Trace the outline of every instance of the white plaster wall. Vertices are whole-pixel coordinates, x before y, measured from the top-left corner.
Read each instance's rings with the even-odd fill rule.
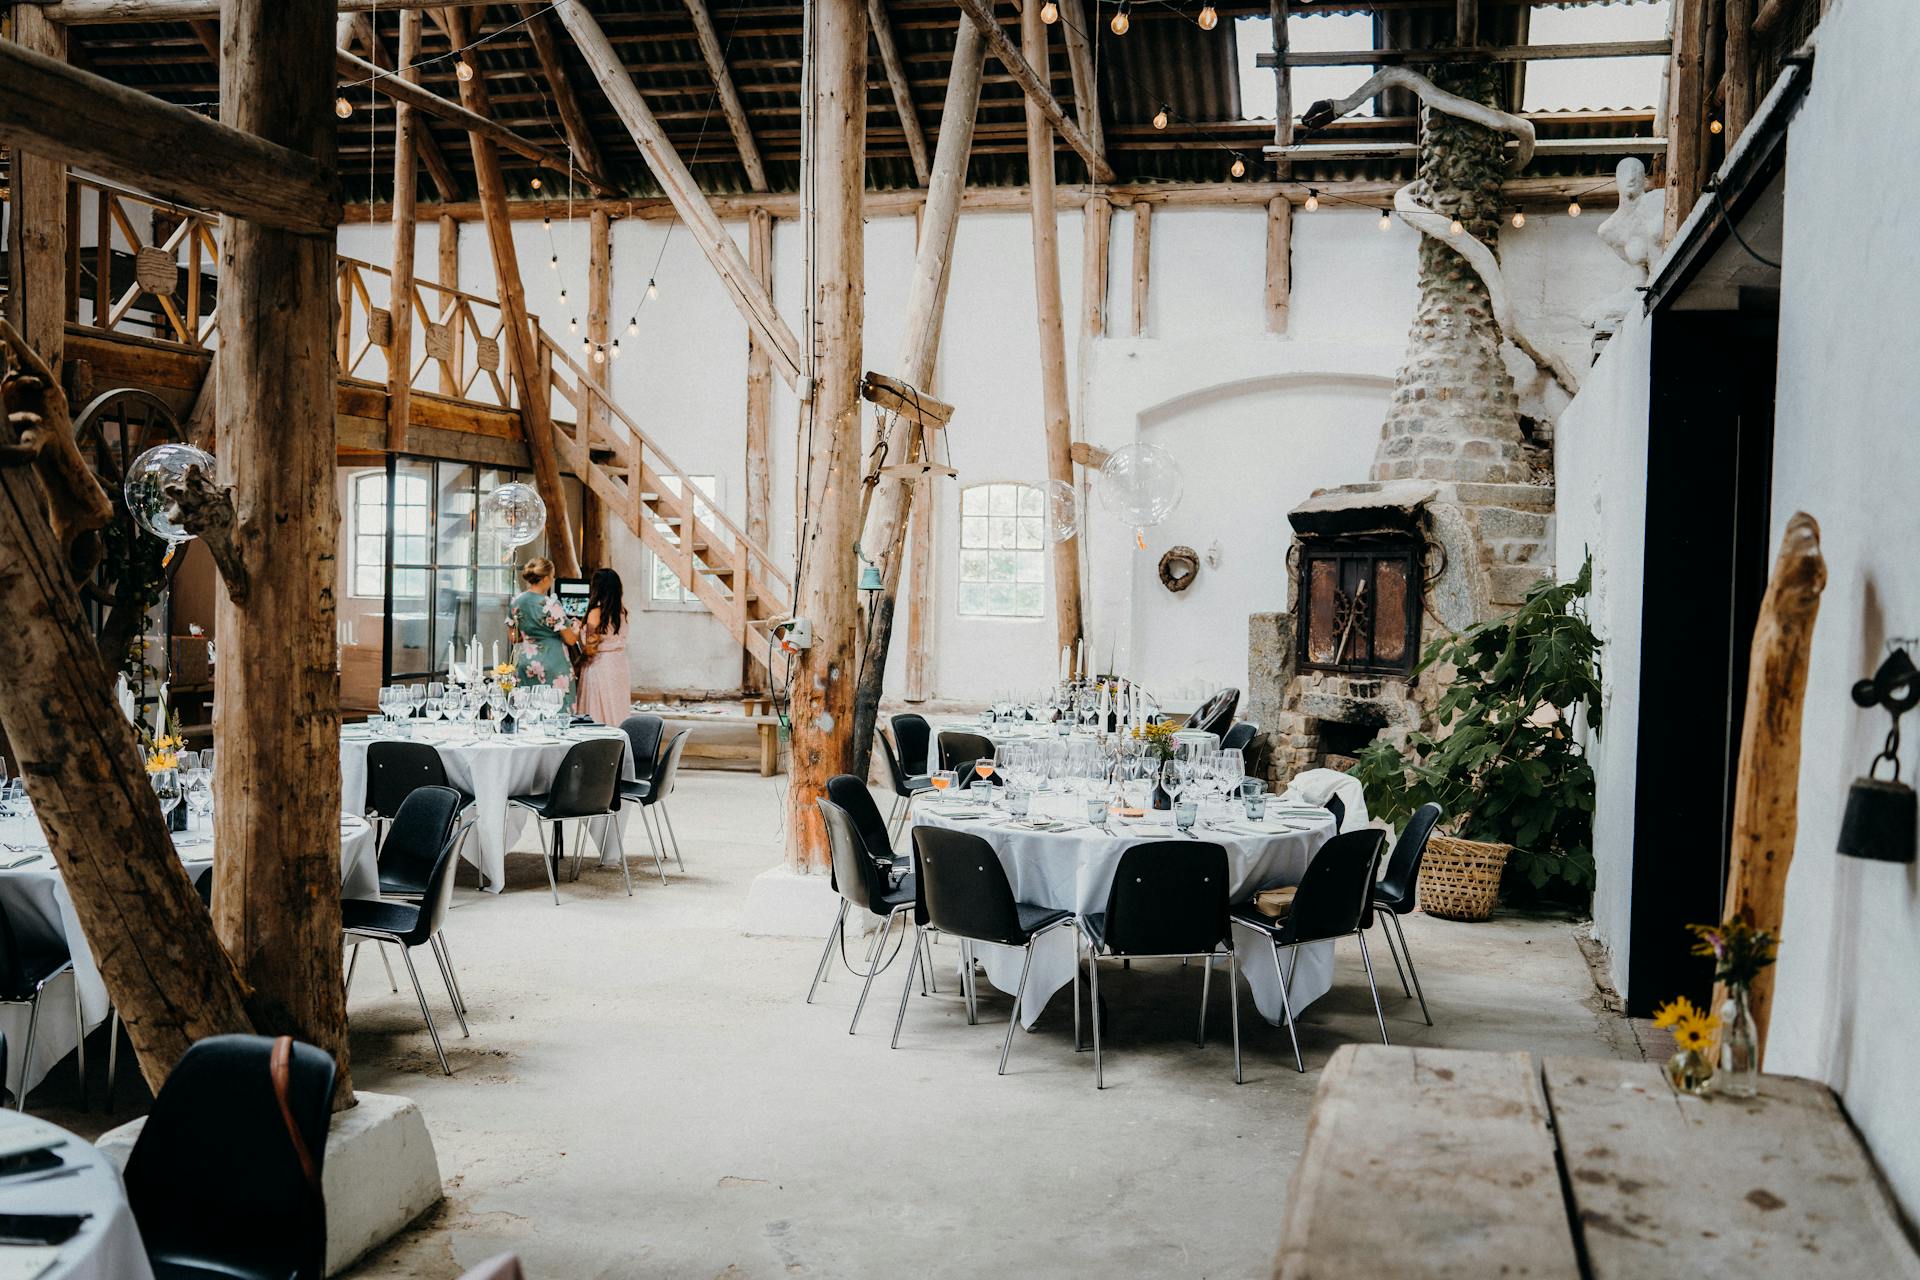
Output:
[[[1186,499],[1172,521],[1148,533],[1145,553],[1094,503],[1084,540],[1090,640],[1109,660],[1117,649],[1136,673],[1172,703],[1222,685],[1245,685],[1247,613],[1285,606],[1286,511],[1316,489],[1364,478],[1416,298],[1416,234],[1399,225],[1381,233],[1374,213],[1331,205],[1295,217],[1290,333],[1264,331],[1265,209],[1158,209],[1154,215],[1147,335],[1130,334],[1131,214],[1113,215],[1107,337],[1083,342],[1079,331],[1081,214],[1061,213],[1062,293],[1076,436],[1110,447],[1145,438],[1173,449],[1186,472]],[[685,230],[646,221],[614,224],[613,334],[623,345],[611,377],[618,402],[687,472],[720,477],[720,508],[743,520],[745,326]],[[935,391],[959,408],[948,442],[962,482],[1045,479],[1029,218],[1023,213],[967,213],[958,234]],[[962,618],[956,610],[958,484],[942,482],[935,509],[932,692],[939,698],[977,700],[1049,681],[1059,662],[1054,621]],[[1520,304],[1579,367],[1588,343],[1579,317],[1622,284],[1624,269],[1590,236],[1597,219],[1534,218],[1501,239]],[[636,609],[633,668],[637,686],[728,689],[739,684],[739,655],[718,623],[696,609]],[[531,307],[557,337],[584,304],[587,224],[558,213],[550,234],[536,221],[514,226]],[[868,221],[866,367],[894,370],[915,238],[911,216]],[[771,550],[792,556],[797,460],[808,457],[799,405],[776,378],[771,431]],[[801,227],[786,219],[774,226],[775,304],[803,338],[804,260]],[[1158,587],[1154,567],[1165,548],[1181,541],[1203,551],[1218,539],[1223,561],[1178,598]],[[496,296],[483,228],[468,223],[461,234],[461,287]],[[385,263],[392,237],[385,226],[343,228],[342,252]],[[646,560],[634,539],[615,533],[611,555],[638,595]],[[888,695],[904,691],[904,645],[896,644],[889,666]],[[437,235],[423,228],[416,253],[420,271],[432,274]],[[660,296],[640,305],[657,259]],[[744,245],[744,222],[729,227]]]
[[[1603,351],[1577,396],[1558,420],[1556,431],[1556,566],[1563,581],[1574,577],[1589,552],[1594,559],[1593,590],[1587,604],[1590,622],[1603,643],[1602,733],[1596,738],[1583,724],[1580,733],[1596,775],[1594,842],[1597,877],[1592,910],[1595,935],[1607,949],[1614,988],[1626,991],[1638,724],[1648,436],[1650,325],[1641,308],[1635,308]]]
[[[1833,852],[1848,787],[1873,758],[1888,725],[1885,713],[1860,711],[1848,700],[1849,685],[1877,667],[1889,637],[1920,635],[1920,510],[1913,493],[1920,476],[1920,361],[1920,318],[1913,305],[1914,262],[1920,261],[1920,206],[1915,200],[1911,158],[1920,152],[1920,116],[1913,111],[1874,114],[1885,85],[1906,83],[1910,52],[1920,45],[1920,11],[1905,0],[1840,0],[1821,24],[1813,84],[1789,136],[1773,519],[1775,539],[1792,513],[1803,509],[1820,520],[1828,577],[1814,636],[1803,733],[1797,848],[1790,875],[1766,1070],[1821,1077],[1838,1089],[1908,1212],[1920,1211],[1920,1115],[1911,1098],[1920,1033],[1920,866],[1862,862]],[[1914,784],[1919,753],[1908,746],[1902,778]]]

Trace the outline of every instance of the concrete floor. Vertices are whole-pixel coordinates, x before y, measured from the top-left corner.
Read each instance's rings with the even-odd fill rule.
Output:
[[[1241,993],[1246,1084],[1233,1084],[1225,982],[1214,983],[1208,1048],[1192,1044],[1200,974],[1169,961],[1104,972],[1108,1089],[1093,1089],[1090,1055],[1072,1052],[1070,1006],[1058,997],[1034,1032],[1017,1034],[1006,1078],[993,1070],[1011,1001],[982,985],[981,1025],[969,1026],[950,978],[956,950],[937,947],[942,993],[912,1000],[900,1051],[887,1048],[903,965],[881,975],[856,1038],[846,1032],[859,984],[839,971],[811,1007],[802,1001],[821,940],[743,937],[738,926],[749,880],[778,860],[783,779],[705,772],[682,775],[674,810],[689,870],[664,888],[635,865],[636,896],[625,897],[618,872],[589,867],[553,907],[535,855],[510,856],[504,896],[458,891],[448,929],[473,1029],[461,1040],[442,989],[428,989],[456,1074],[440,1075],[410,989],[395,995],[366,955],[351,994],[355,1087],[412,1096],[426,1112],[447,1187],[444,1205],[350,1274],[444,1280],[499,1250],[519,1251],[530,1278],[1011,1275],[1249,1277],[1269,1275],[1286,1192],[1320,1067],[1339,1044],[1377,1035],[1357,948],[1342,945],[1334,989],[1301,1018],[1307,1074],[1294,1072],[1285,1031],[1263,1023]],[[1377,945],[1389,1030],[1398,1043],[1638,1058],[1632,1026],[1604,1007],[1568,922],[1513,917],[1471,926],[1415,916],[1405,922],[1437,1025],[1428,1029]],[[91,1133],[110,1121],[70,1112],[71,1074],[55,1073],[33,1109]],[[116,1123],[141,1101],[123,1096]]]

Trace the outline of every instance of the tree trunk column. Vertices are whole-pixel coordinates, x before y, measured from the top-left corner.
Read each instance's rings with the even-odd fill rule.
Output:
[[[795,613],[813,623],[813,647],[793,658],[791,688],[792,756],[788,822],[789,863],[795,870],[818,871],[828,865],[826,842],[814,802],[829,778],[846,770],[852,759],[858,611],[855,544],[860,536],[862,444],[860,421],[864,308],[863,200],[868,18],[863,0],[818,0],[815,10],[817,53],[808,105],[810,174],[803,185],[813,198],[815,296],[813,300],[814,388],[810,429],[811,474]]]
[[[331,1053],[340,1067],[340,1097],[351,1102],[341,961],[339,712],[334,599],[339,516],[335,488],[334,241],[224,218],[218,423],[220,479],[232,489],[236,508],[235,539],[250,576],[248,599],[238,606],[221,590],[216,615],[222,650],[215,677],[218,744],[214,924],[251,991],[248,1006],[258,1031],[293,1034]],[[222,14],[221,98],[224,122],[317,158],[334,155],[334,0],[226,0]]]
[[[1423,235],[1419,250],[1419,294],[1405,362],[1401,368],[1371,473],[1372,480],[1408,478],[1490,483],[1524,482],[1532,478],[1523,454],[1514,386],[1501,356],[1502,336],[1494,320],[1486,287],[1472,267],[1451,246]],[[1423,106],[1418,165],[1412,194],[1424,206],[1462,223],[1462,233],[1497,246],[1501,215],[1500,189],[1506,166],[1502,134]],[[1439,87],[1489,105],[1498,105],[1498,70],[1436,65],[1429,73]]]

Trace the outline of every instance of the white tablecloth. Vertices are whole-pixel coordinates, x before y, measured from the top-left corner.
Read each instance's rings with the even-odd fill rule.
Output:
[[[990,818],[968,819],[946,815],[960,806],[925,795],[914,802],[914,824],[970,831],[991,843],[1007,871],[1017,901],[1084,914],[1104,912],[1122,852],[1132,844],[1175,837],[1167,814],[1134,822],[1113,818],[1111,832],[1084,824],[1085,804],[1081,797],[1044,793],[1035,797],[1035,813],[1078,822],[1071,831],[1047,832],[1008,826],[1001,810]],[[1207,829],[1200,838],[1223,845],[1228,855],[1230,902],[1243,902],[1263,888],[1298,884],[1314,852],[1335,833],[1331,814],[1288,820],[1296,829],[1255,836]],[[1072,931],[1059,928],[1037,941],[1021,1010],[1022,1022],[1031,1028],[1051,996],[1071,983],[1074,966]],[[1269,942],[1255,931],[1234,925],[1235,949],[1260,1013],[1277,1026],[1284,1021],[1281,987]],[[1299,1011],[1330,989],[1333,966],[1333,943],[1301,946],[1291,992],[1294,1010]],[[975,951],[994,987],[1010,993],[1018,986],[1023,960],[1022,949],[977,943]]]
[[[449,782],[475,796],[475,830],[463,849],[464,857],[478,867],[489,891],[498,893],[504,885],[504,856],[526,821],[528,812],[508,804],[509,796],[547,791],[570,746],[591,736],[617,738],[625,745],[621,776],[628,781],[635,777],[630,744],[618,729],[577,729],[556,739],[516,733],[472,740],[465,729],[433,726],[416,729],[416,740],[433,744],[445,765]],[[347,812],[364,813],[366,805],[367,753],[374,738],[362,732],[344,732],[341,746],[342,806]],[[621,808],[615,833],[604,830],[605,823],[593,823],[593,834],[604,864],[617,866],[622,847],[620,839],[630,807]]]
[[[0,1180],[0,1214],[89,1214],[74,1238],[58,1246],[0,1246],[0,1267],[18,1266],[20,1275],[36,1274],[39,1280],[152,1280],[152,1272],[116,1167],[92,1144],[44,1120],[12,1111],[0,1112],[0,1140],[10,1144],[24,1136],[52,1146],[67,1168],[77,1168],[79,1173],[36,1181],[33,1173]],[[36,1273],[29,1269],[34,1258],[51,1258],[51,1266]]]
[[[949,733],[969,733],[986,737],[999,750],[1011,745],[1070,737],[1075,735],[1058,735],[1056,726],[1037,722],[1003,722],[993,725],[951,719],[933,726],[936,738]],[[1217,749],[1220,741],[1219,735],[1204,731],[1181,729],[1175,733],[1176,741],[1196,744],[1205,749]],[[928,771],[939,766],[937,748],[933,760],[928,762]]]
[[[26,948],[38,943],[66,945],[73,959],[80,1000],[80,1016],[89,1032],[107,1018],[110,1008],[108,995],[61,875],[45,845],[45,837],[31,817],[0,820],[0,865],[38,852],[38,860],[0,873],[0,897],[19,942]],[[56,978],[42,995],[30,1064],[24,1054],[30,1009],[25,1005],[0,1005],[0,1025],[9,1046],[7,1087],[15,1093],[38,1084],[56,1063],[73,1051],[79,1039],[72,990],[64,978]],[[342,897],[378,898],[378,875],[372,829],[364,819],[343,814],[341,821]],[[198,831],[176,834],[176,847],[192,880],[211,872],[214,852],[210,836]]]

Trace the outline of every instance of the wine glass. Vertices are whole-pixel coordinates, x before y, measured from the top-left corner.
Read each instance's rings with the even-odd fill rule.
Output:
[[[172,812],[181,803],[177,779],[170,779],[165,772],[149,773],[149,781],[157,796],[163,815],[163,819],[169,819]]]
[[[1188,769],[1177,758],[1165,762],[1161,767],[1158,780],[1162,790],[1168,795],[1170,801],[1177,805],[1180,795],[1186,788],[1190,779]]]
[[[214,803],[210,781],[202,770],[185,788],[185,799],[190,815],[189,821],[191,826],[193,817],[202,819],[202,826],[212,812]]]
[[[936,793],[944,793],[955,785],[958,776],[954,771],[940,770],[929,774],[929,782]]]
[[[410,715],[419,716],[424,714],[424,705],[429,695],[427,686],[423,684],[414,684],[407,687],[408,706],[407,710]]]

